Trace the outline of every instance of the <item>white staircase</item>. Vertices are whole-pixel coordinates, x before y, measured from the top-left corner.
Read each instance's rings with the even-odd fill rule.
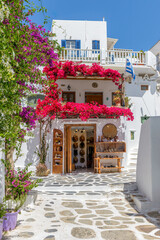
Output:
[[[137,161],[138,153],[138,149],[136,148],[134,149],[132,149],[131,154],[130,152],[129,159],[128,160],[129,164],[127,168],[130,169],[136,169]]]

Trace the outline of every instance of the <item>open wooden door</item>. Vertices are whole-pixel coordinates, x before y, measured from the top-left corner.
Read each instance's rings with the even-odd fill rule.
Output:
[[[65,172],[68,173],[72,173],[72,153],[71,138],[71,126],[65,126],[65,142],[64,140],[65,148]]]

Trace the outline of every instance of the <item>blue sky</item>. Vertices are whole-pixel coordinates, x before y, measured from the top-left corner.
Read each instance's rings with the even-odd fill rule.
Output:
[[[119,39],[115,47],[117,48],[121,48],[137,50],[147,50],[151,48],[160,38],[160,0],[97,0],[99,1],[91,0],[81,0],[77,1],[73,0],[41,0],[43,6],[47,8],[48,11],[47,14],[50,18],[47,25],[44,27],[48,30],[51,30],[51,25],[52,19],[65,20],[102,20],[104,16],[107,23],[108,33],[108,37],[116,38]],[[37,13],[31,18],[33,22],[37,23],[38,25],[43,23],[44,15],[41,13]],[[34,3],[39,5],[40,4],[38,0],[33,0]]]

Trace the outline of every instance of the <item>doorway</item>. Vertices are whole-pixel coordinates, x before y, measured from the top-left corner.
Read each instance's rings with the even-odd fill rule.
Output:
[[[74,173],[80,172],[93,171],[94,169],[94,146],[96,139],[96,124],[74,124],[70,125],[65,125],[64,138],[64,171],[65,173],[69,173],[76,172]]]
[[[103,92],[85,92],[85,103],[97,102],[98,104],[103,105]]]

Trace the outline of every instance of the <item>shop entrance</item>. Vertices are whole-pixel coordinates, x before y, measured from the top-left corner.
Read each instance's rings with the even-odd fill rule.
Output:
[[[96,140],[96,124],[74,124],[70,125],[65,125],[64,128],[65,128],[64,135],[64,172],[67,173],[77,172],[94,171],[94,148]]]

